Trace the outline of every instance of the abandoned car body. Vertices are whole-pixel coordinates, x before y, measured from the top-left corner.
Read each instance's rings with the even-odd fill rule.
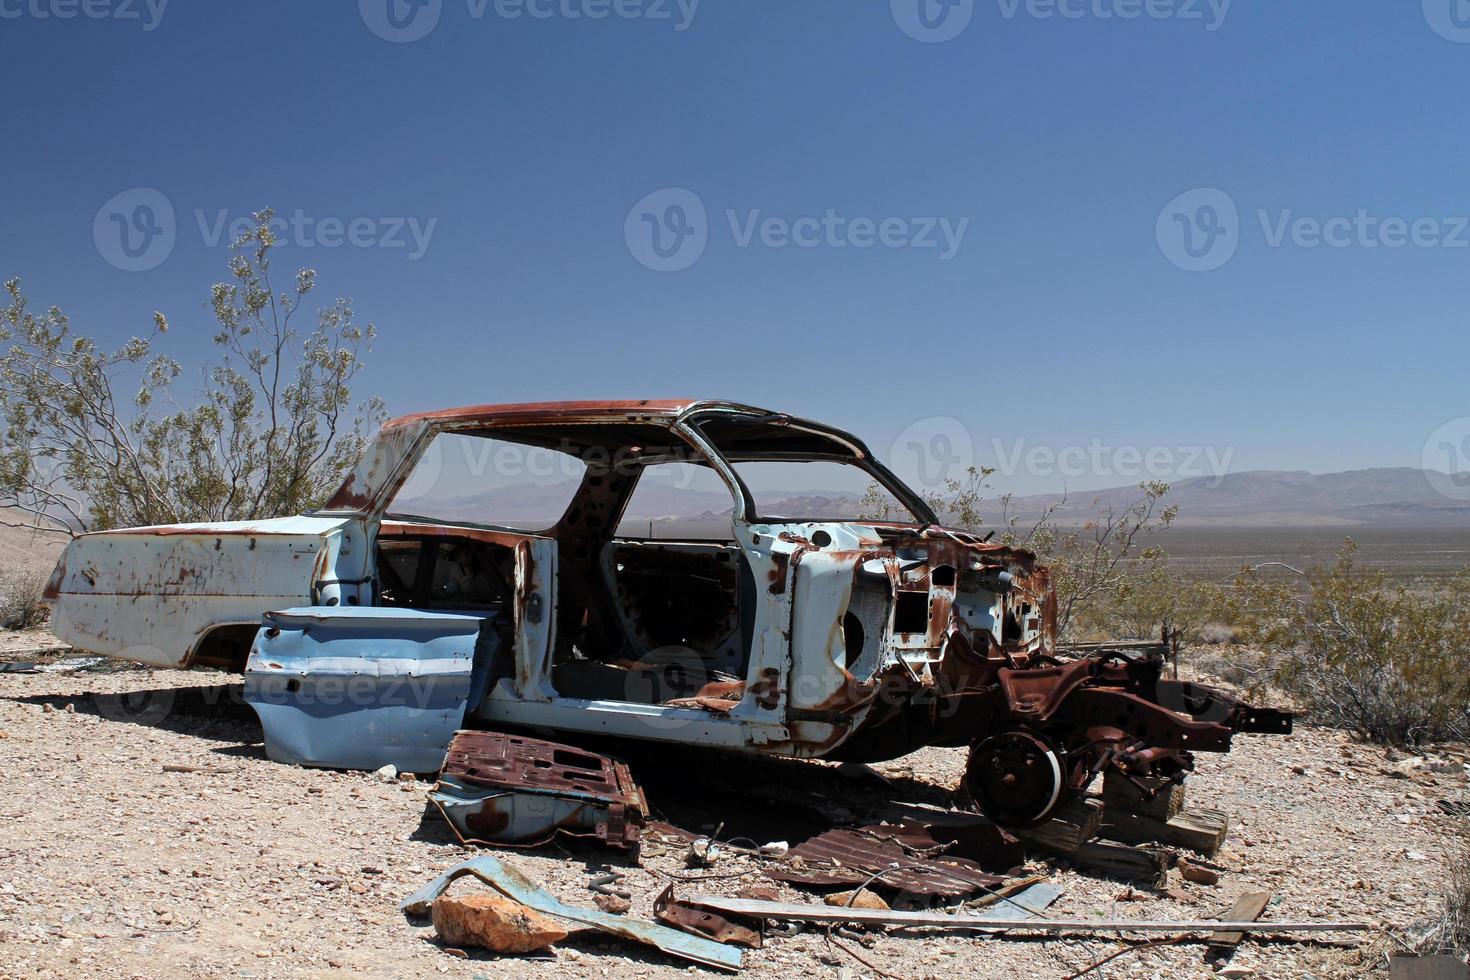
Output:
[[[635,401],[482,406],[407,417],[388,423],[327,506],[311,515],[254,522],[127,529],[81,536],[63,554],[47,590],[58,636],[80,648],[155,665],[243,670],[273,758],[306,765],[436,771],[456,729],[504,727],[681,742],[794,756],[877,762],[926,745],[973,746],[964,784],[982,810],[1003,823],[1034,824],[1109,766],[1135,777],[1181,778],[1196,751],[1226,751],[1235,731],[1287,732],[1291,717],[1163,676],[1164,652],[1157,645],[1059,651],[1050,574],[1028,552],[940,526],[928,505],[846,432],[731,402]],[[496,484],[504,450],[545,454],[573,478],[505,508],[463,505],[450,517],[429,517],[409,506],[434,499],[460,448],[470,460],[478,439],[497,447],[488,483]],[[723,491],[715,534],[637,534],[625,518],[635,493],[671,466],[697,473]],[[883,521],[811,496],[774,513],[752,473],[817,467],[860,478]],[[404,496],[414,482],[432,488],[428,496]]]

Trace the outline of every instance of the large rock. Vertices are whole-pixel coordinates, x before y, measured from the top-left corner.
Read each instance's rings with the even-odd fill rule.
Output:
[[[477,946],[501,953],[514,954],[525,953],[545,948],[565,938],[569,931],[556,921],[515,901],[493,893],[475,893],[458,897],[442,896],[433,902],[432,922],[441,940],[450,947]]]

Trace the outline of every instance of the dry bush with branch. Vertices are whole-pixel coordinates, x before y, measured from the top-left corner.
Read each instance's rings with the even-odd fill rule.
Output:
[[[377,398],[354,404],[351,388],[375,333],[372,325],[358,325],[350,302],[342,298],[318,312],[315,325],[303,333],[294,322],[316,281],[313,270],[298,270],[290,288],[278,292],[272,285],[272,210],[255,213],[255,227],[233,243],[229,280],[211,289],[219,361],[205,369],[200,391],[187,408],[178,401],[179,362],[155,349],[169,325],[157,312],[153,332],[110,351],[92,338],[76,334],[60,308],[32,313],[16,279],[6,283],[9,304],[0,309],[0,341],[10,345],[0,355],[0,504],[27,513],[32,520],[72,531],[181,522],[251,519],[298,513],[321,503],[360,455],[369,432],[385,415]],[[119,390],[129,374],[137,386],[131,395]]]
[[[1027,522],[1014,512],[1014,497],[1000,497],[1001,523],[996,529],[1001,542],[1030,550],[1051,568],[1058,598],[1058,631],[1066,639],[1086,629],[1115,633],[1121,623],[1127,636],[1158,637],[1161,629],[1195,625],[1194,603],[1203,592],[1177,583],[1167,573],[1164,550],[1149,544],[1149,539],[1172,523],[1178,508],[1162,503],[1170,488],[1166,482],[1140,483],[1138,499],[1123,509],[1095,502],[1087,519],[1079,524],[1063,523],[1068,499],[1064,496]],[[994,469],[970,467],[960,479],[948,479],[937,489],[925,494],[925,500],[944,525],[978,533],[985,527],[982,516],[983,492]],[[893,500],[874,482],[862,502],[861,516],[881,521],[893,516]]]
[[[1399,744],[1470,737],[1470,675],[1463,669],[1470,652],[1470,568],[1444,583],[1417,589],[1390,583],[1384,574],[1355,564],[1356,545],[1350,539],[1333,564],[1297,572],[1298,582],[1267,581],[1256,568],[1247,570],[1237,580],[1229,602],[1245,641],[1265,652],[1272,679],[1301,698],[1317,720],[1353,730],[1367,738]]]
[[[27,629],[43,624],[48,616],[49,609],[41,600],[41,594],[49,578],[49,570],[30,566],[14,566],[0,571],[0,629]]]
[[[1075,527],[1057,520],[1066,504],[1066,497],[1046,508],[1037,520],[1025,523],[1011,513],[1011,497],[1002,498],[1005,514],[1005,531],[1001,540],[1029,549],[1051,568],[1058,598],[1058,633],[1067,639],[1084,626],[1088,613],[1097,621],[1103,612],[1138,590],[1151,575],[1164,576],[1165,552],[1148,541],[1173,522],[1179,508],[1162,503],[1171,488],[1167,483],[1155,481],[1139,484],[1139,498],[1123,509],[1095,502],[1089,519]],[[1169,620],[1162,618],[1151,626],[1148,635],[1155,635]],[[1183,608],[1177,600],[1171,605],[1177,617]],[[1164,617],[1168,611],[1161,606],[1159,613]]]

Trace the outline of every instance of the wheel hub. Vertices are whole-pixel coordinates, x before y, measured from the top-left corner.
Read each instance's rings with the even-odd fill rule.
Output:
[[[1022,827],[1035,825],[1046,820],[1063,798],[1065,787],[1065,769],[1059,752],[1044,737],[1028,731],[1016,730],[991,736],[976,744],[971,751],[965,777],[966,788],[982,813],[999,824]]]

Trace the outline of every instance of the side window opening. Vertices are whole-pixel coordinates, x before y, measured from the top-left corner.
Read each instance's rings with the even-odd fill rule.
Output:
[[[388,516],[440,523],[484,525],[540,534],[555,526],[571,506],[588,467],[576,452],[522,443],[487,435],[460,433],[441,433],[436,436],[388,507]]]

